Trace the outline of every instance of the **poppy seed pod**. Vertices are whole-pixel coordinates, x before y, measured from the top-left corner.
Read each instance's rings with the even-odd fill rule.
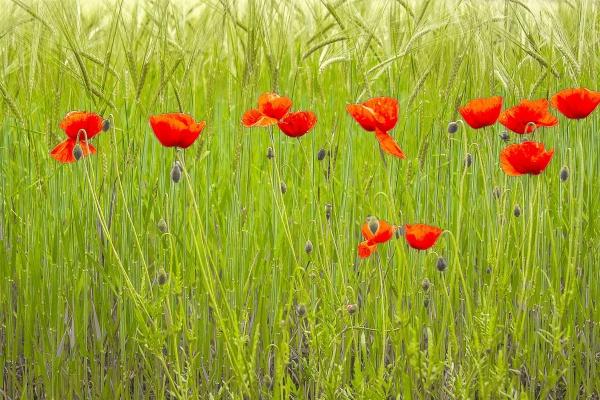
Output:
[[[431,285],[429,279],[425,278],[424,279],[422,282],[422,288],[424,291],[428,291]]]
[[[469,153],[467,153],[465,157],[464,162],[466,168],[470,167],[472,164],[473,158],[471,154]]]
[[[269,146],[267,149],[267,158],[270,159],[274,158],[274,152],[273,148]]]
[[[173,166],[171,172],[170,177],[171,175],[171,179],[174,183],[178,183],[180,181],[182,174],[181,166],[180,165],[178,161],[176,161]]]
[[[507,131],[503,131],[500,135],[501,140],[505,141],[503,142],[508,142],[510,139],[510,137]]]
[[[74,147],[73,150],[73,156],[77,162],[83,156],[83,152],[82,148],[78,142]]]
[[[347,307],[346,308],[347,312],[351,315],[355,314],[358,310],[358,305],[356,304],[349,304],[345,306]]]
[[[322,161],[325,158],[326,154],[326,150],[323,148],[322,148],[318,151],[317,156],[318,161]]]
[[[515,217],[520,217],[521,213],[521,209],[520,209],[519,205],[516,205],[514,208],[513,213]]]
[[[327,220],[329,220],[331,218],[332,210],[332,205],[329,203],[328,202],[325,206],[325,215]]]
[[[105,119],[102,123],[102,131],[105,132],[109,130],[111,126],[110,121],[111,120]]]
[[[308,254],[312,253],[313,249],[313,245],[311,241],[309,240],[308,239],[305,245],[305,252]]]
[[[162,285],[166,284],[167,280],[168,280],[168,276],[164,268],[160,268],[160,269],[158,273],[157,280],[159,284],[159,285],[163,286]]]
[[[160,232],[163,233],[163,234],[168,232],[168,226],[166,222],[162,217],[157,223],[157,227]]]
[[[457,132],[459,127],[457,122],[455,121],[449,122],[447,130],[449,134],[453,134]]]
[[[563,166],[563,167],[560,172],[560,180],[563,182],[567,181],[570,175],[569,169],[567,166]]]
[[[446,261],[443,257],[440,256],[437,260],[436,265],[438,271],[442,272],[446,270],[448,265]]]
[[[280,187],[281,193],[284,194],[287,192],[287,187],[285,183],[283,182],[281,182]]]
[[[304,304],[300,304],[296,306],[296,314],[300,317],[304,317],[306,314],[306,307]]]

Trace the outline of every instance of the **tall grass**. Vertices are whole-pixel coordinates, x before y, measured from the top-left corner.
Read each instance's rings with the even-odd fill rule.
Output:
[[[600,72],[599,4],[592,0],[551,2],[425,0],[421,1],[267,1],[114,2],[92,6],[84,2],[4,0],[0,34],[0,331],[0,394],[5,398],[369,398],[598,398],[600,391],[600,240],[598,114],[578,122],[561,119],[558,127],[537,131],[533,137],[557,151],[548,169],[538,177],[507,178],[498,166],[501,127],[447,134],[447,123],[457,118],[456,107],[474,96],[503,95],[508,106],[525,97],[547,97],[559,89],[579,85],[597,89]],[[298,140],[240,125],[240,116],[268,89],[292,97],[295,109],[313,109],[320,119],[314,131]],[[447,231],[433,250],[417,253],[399,239],[382,246],[374,257],[362,261],[356,256],[361,224],[370,213],[397,224],[423,222],[441,226]],[[398,98],[402,111],[393,134],[409,157],[405,161],[382,157],[374,137],[363,132],[345,112],[345,104],[381,94]],[[58,165],[47,153],[63,136],[57,125],[66,112],[79,109],[99,112],[112,121],[113,129],[94,140],[99,153],[70,165]],[[208,122],[198,142],[182,154],[161,147],[148,126],[148,115],[182,110]],[[184,165],[184,176],[179,184],[170,182],[169,171],[176,158]],[[569,180],[561,183],[558,172],[565,164],[571,172]],[[438,256],[447,259],[447,271],[436,270]],[[315,249],[309,255],[303,250],[308,239]],[[164,234],[156,225],[163,218],[168,228]],[[473,165],[464,167],[466,153],[472,154]],[[327,151],[324,161],[316,160],[320,148]],[[274,148],[274,159],[266,158],[267,147]],[[522,216],[512,216],[518,204]]]

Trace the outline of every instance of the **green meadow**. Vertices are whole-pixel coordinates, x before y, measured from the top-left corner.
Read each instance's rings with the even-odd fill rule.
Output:
[[[581,120],[569,120],[552,108],[560,123],[526,136],[556,150],[548,168],[538,176],[509,177],[500,169],[499,152],[508,144],[525,140],[514,133],[505,144],[500,123],[477,131],[461,123],[456,134],[448,134],[448,123],[461,118],[456,109],[473,98],[501,95],[507,108],[524,99],[548,98],[561,89],[580,86],[595,90],[600,86],[600,3],[594,0],[535,1],[515,0],[228,0],[150,1],[0,0],[0,365],[0,399],[600,399],[600,110]],[[292,98],[294,110],[313,110],[319,122],[302,138],[288,138],[275,128],[244,128],[240,118],[268,90]],[[111,129],[92,139],[98,153],[69,164],[60,164],[48,154],[65,136],[58,124],[73,109],[97,112],[111,122]],[[404,161],[382,153],[373,133],[366,132],[346,113],[346,105],[381,95],[399,99],[398,125],[390,132],[408,157]],[[358,258],[361,226],[370,214],[395,224],[424,223],[445,229],[435,246],[425,251],[412,250],[401,235],[380,246],[370,258]],[[207,124],[196,143],[184,151],[161,146],[148,123],[150,115],[182,111]],[[182,180],[173,183],[169,172],[177,159],[183,167]],[[564,166],[569,179],[559,179]]]

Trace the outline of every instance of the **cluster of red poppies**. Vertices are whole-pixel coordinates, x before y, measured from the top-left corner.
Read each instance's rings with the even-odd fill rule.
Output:
[[[458,110],[464,122],[474,129],[489,127],[499,122],[509,130],[520,135],[530,134],[540,127],[551,127],[558,124],[558,119],[549,112],[550,103],[547,99],[523,100],[517,105],[502,111],[503,97],[496,96],[472,100]],[[276,124],[284,135],[298,138],[309,132],[317,122],[316,115],[310,111],[290,112],[292,99],[272,93],[265,93],[259,96],[257,108],[249,110],[242,116],[242,124],[246,127],[269,127]],[[366,132],[373,132],[383,151],[398,158],[406,158],[404,153],[389,132],[394,129],[398,120],[398,101],[388,97],[377,97],[358,104],[348,104],[347,111]],[[109,121],[94,113],[76,111],[67,114],[59,125],[68,137],[51,151],[51,156],[62,163],[71,163],[89,154],[93,154],[97,151],[88,141],[101,132],[110,129]],[[368,217],[361,231],[365,240],[358,245],[358,253],[361,258],[366,258],[376,251],[378,245],[386,242],[402,230],[406,241],[413,249],[426,250],[433,246],[443,231],[438,227],[421,224],[408,224],[403,227],[393,226],[375,217]],[[516,176],[525,174],[538,175],[546,168],[553,156],[554,149],[546,150],[542,142],[526,141],[504,147],[500,154],[500,166],[507,175]],[[206,125],[205,121],[197,122],[189,115],[181,112],[151,116],[149,121],[153,131],[160,143],[167,147],[187,148],[195,142]],[[568,119],[582,119],[591,114],[600,102],[600,93],[583,88],[562,90],[552,97],[551,104]],[[453,121],[449,126],[449,133],[456,132],[458,125]]]

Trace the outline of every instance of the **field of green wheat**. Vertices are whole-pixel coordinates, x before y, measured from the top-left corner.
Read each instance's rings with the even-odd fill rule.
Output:
[[[502,96],[506,109],[525,99],[548,99],[564,88],[600,89],[600,4],[595,0],[534,1],[516,0],[172,0],[87,2],[83,0],[1,0],[0,44],[0,399],[600,399],[600,109],[581,120],[570,119],[550,107],[559,124],[522,135],[509,132],[499,123],[477,130],[462,121],[458,108],[475,98]],[[306,135],[295,138],[281,134],[277,126],[248,128],[241,118],[268,91],[290,98],[293,110],[312,110],[318,121]],[[405,153],[405,159],[389,156],[347,111],[347,106],[383,96],[398,100],[398,121],[389,133]],[[98,113],[108,128],[90,140],[97,152],[70,163],[57,162],[49,153],[66,138],[60,123],[72,110]],[[526,140],[540,141],[555,154],[543,173],[509,177],[501,167],[499,155],[505,147]],[[207,123],[196,141],[185,150],[161,145],[149,122],[150,116],[177,112]],[[394,226],[394,236],[366,258],[358,257],[366,221],[373,216]],[[419,251],[406,244],[404,225],[424,223],[444,230],[434,246]]]

